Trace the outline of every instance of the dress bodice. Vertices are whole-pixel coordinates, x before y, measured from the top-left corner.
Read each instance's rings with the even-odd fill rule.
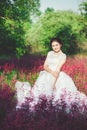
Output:
[[[60,54],[57,54],[53,51],[49,51],[51,52],[48,52],[47,59],[47,63],[50,69],[51,68],[53,70],[55,70],[57,68],[58,64],[62,63],[61,62],[66,60],[66,56],[62,51],[58,53]]]

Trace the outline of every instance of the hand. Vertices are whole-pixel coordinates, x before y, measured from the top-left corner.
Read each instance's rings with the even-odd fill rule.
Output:
[[[58,77],[59,73],[55,71],[52,71],[52,75],[56,78]]]
[[[55,85],[53,88],[53,91],[57,90],[56,89]]]

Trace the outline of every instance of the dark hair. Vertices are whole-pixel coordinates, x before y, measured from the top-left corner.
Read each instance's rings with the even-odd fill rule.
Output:
[[[52,38],[50,41],[50,46],[52,49],[52,42],[56,41],[57,42],[62,46],[63,44],[61,40],[59,38],[55,37],[56,38]]]

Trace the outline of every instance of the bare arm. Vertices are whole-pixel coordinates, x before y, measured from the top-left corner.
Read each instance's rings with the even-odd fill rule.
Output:
[[[50,73],[55,77],[57,77],[57,72],[58,74],[57,70],[53,71],[53,70],[49,68],[48,62],[49,52],[44,63],[44,70],[45,70]]]
[[[64,64],[66,61],[66,55],[60,62],[57,67],[55,71],[54,70],[55,76],[55,80],[53,85],[53,89],[55,89],[55,85],[58,77],[61,69]]]
[[[47,64],[48,56],[50,54],[48,54],[44,63],[44,70],[45,70],[50,73],[52,74],[53,72],[49,67],[48,62]]]
[[[66,56],[62,57],[60,62],[54,72],[53,70],[49,68],[48,62],[48,58],[49,54],[48,54],[44,63],[44,70],[45,70],[53,75],[55,78],[53,85],[53,89],[55,89],[55,84],[57,80],[61,69],[63,65],[66,61]]]
[[[52,74],[55,78],[58,78],[59,73],[63,65],[66,61],[66,55],[62,58],[55,71],[53,71],[53,70],[49,68],[49,66],[47,62],[48,58],[48,54],[44,63],[44,69],[48,72]]]

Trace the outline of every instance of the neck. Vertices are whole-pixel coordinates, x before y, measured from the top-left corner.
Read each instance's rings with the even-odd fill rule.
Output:
[[[58,54],[62,52],[60,49],[58,52],[54,51],[55,54]]]

